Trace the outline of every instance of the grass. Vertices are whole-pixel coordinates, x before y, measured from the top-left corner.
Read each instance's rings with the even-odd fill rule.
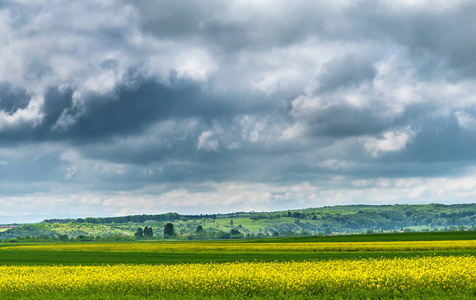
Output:
[[[252,252],[248,253],[218,252],[181,253],[169,252],[154,253],[128,252],[105,252],[59,251],[1,251],[0,265],[104,265],[127,264],[171,264],[194,263],[203,263],[216,262],[220,263],[242,261],[248,262],[259,261],[267,262],[278,261],[288,261],[323,260],[346,259],[411,257],[436,255],[440,256],[461,255],[471,255],[476,256],[476,250],[447,250],[445,251],[410,251],[388,252],[277,252]]]
[[[129,245],[158,244],[180,244],[192,246],[198,244],[212,245],[217,244],[217,248],[223,244],[237,245],[251,243],[262,243],[263,245],[271,243],[278,243],[341,242],[381,242],[467,240],[476,240],[476,232],[469,231],[465,232],[406,233],[392,234],[376,234],[321,237],[314,236],[310,237],[264,239],[244,240],[216,241],[193,241],[187,242],[165,241],[146,242],[142,241],[132,242],[119,242],[101,243],[97,242],[79,243],[0,243],[0,265],[100,265],[107,264],[111,265],[120,264],[168,264],[222,262],[244,261],[248,262],[257,261],[294,261],[344,259],[411,257],[434,255],[444,256],[453,255],[469,255],[476,256],[476,249],[461,249],[430,251],[294,251],[229,251],[213,249],[202,251],[198,251],[170,249],[157,249],[149,251],[130,250]],[[20,250],[15,248],[19,246],[43,246],[65,245],[79,246],[79,250],[60,250],[50,251],[43,249],[36,249]],[[86,249],[81,249],[81,245],[89,246],[96,245],[112,246],[127,249],[119,251]]]
[[[287,237],[267,239],[262,239],[246,240],[250,242],[288,242],[292,243],[311,242],[380,242],[403,241],[431,241],[454,240],[476,240],[476,231],[456,231],[454,232],[422,232],[400,233],[387,233],[365,234],[342,235],[332,236],[324,236],[326,237],[319,236],[297,237]]]
[[[5,266],[80,266],[146,265],[171,265],[240,262],[287,262],[343,260],[410,258],[433,256],[476,256],[476,249],[427,251],[271,251],[212,250],[200,251],[164,249],[152,251],[140,251],[127,245],[160,244],[188,244],[192,246],[196,244],[214,244],[218,247],[222,244],[241,245],[261,243],[265,245],[272,243],[337,243],[382,242],[443,241],[476,240],[476,232],[432,232],[424,233],[369,234],[322,237],[314,236],[307,237],[242,240],[218,241],[147,241],[128,242],[48,243],[0,243],[0,265]],[[173,292],[145,293],[138,294],[133,292],[116,293],[95,291],[48,292],[44,294],[5,292],[0,294],[0,299],[138,299],[259,299],[336,299],[476,299],[476,286],[465,289],[435,290],[430,289],[414,292],[385,291],[365,288],[351,293],[347,291],[309,295],[292,292],[274,294],[269,296],[237,293],[202,295],[195,293],[178,294]],[[106,250],[108,245],[125,246],[123,251],[81,249],[83,250],[53,250],[29,248],[21,250],[20,246],[43,246],[78,245],[102,245]]]

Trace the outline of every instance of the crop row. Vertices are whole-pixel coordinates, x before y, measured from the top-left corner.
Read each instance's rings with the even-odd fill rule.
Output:
[[[321,242],[317,243],[313,242],[303,243],[243,243],[239,242],[205,243],[189,243],[185,242],[169,243],[154,242],[134,243],[122,243],[64,244],[51,244],[5,247],[0,248],[0,250],[33,250],[56,251],[136,251],[144,252],[165,251],[416,251],[451,250],[471,250],[476,249],[476,240],[462,240],[460,241],[412,241],[390,242]]]
[[[112,293],[134,294],[147,296],[161,293],[215,295],[234,294],[266,296],[289,294],[322,295],[347,292],[351,294],[361,290],[374,291],[378,293],[398,293],[428,291],[476,290],[476,258],[472,256],[428,256],[430,257],[384,259],[339,260],[323,261],[291,262],[242,262],[218,264],[139,265],[92,266],[0,266],[0,293],[9,293],[44,294],[57,292]]]

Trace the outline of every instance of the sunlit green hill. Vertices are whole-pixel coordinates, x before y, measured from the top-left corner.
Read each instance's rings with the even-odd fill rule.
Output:
[[[454,205],[427,204],[423,205],[385,205],[381,206],[369,205],[337,206],[273,212],[238,212],[226,214],[194,215],[182,215],[175,213],[152,215],[140,215],[102,218],[58,219],[45,220],[39,223],[17,226],[0,232],[0,239],[4,240],[33,238],[38,239],[71,239],[88,240],[107,239],[112,240],[137,239],[136,231],[140,228],[152,228],[152,239],[159,239],[164,237],[164,227],[168,222],[173,224],[175,234],[172,238],[183,239],[220,239],[262,237],[325,236],[337,234],[354,234],[358,233],[373,234],[384,232],[419,232],[432,231],[437,232],[448,231],[452,232],[474,230],[476,225],[476,204],[460,204]]]

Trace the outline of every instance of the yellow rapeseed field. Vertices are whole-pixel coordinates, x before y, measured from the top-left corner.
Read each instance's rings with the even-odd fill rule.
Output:
[[[476,288],[476,258],[472,256],[429,256],[412,258],[342,260],[295,262],[250,262],[161,265],[71,266],[0,266],[0,293],[10,292],[17,293],[43,293],[71,291],[83,291],[87,293],[135,293],[141,295],[156,293],[196,293],[206,295],[217,295],[229,293],[235,293],[251,295],[270,295],[282,293],[313,294],[361,290],[416,292],[423,290],[446,291]]]
[[[245,243],[239,242],[191,243],[184,242],[168,243],[155,242],[133,243],[111,243],[99,244],[101,243],[89,244],[37,245],[6,247],[0,248],[0,250],[34,250],[57,251],[71,250],[72,251],[138,251],[142,252],[165,251],[274,251],[416,251],[451,250],[455,249],[463,250],[476,249],[476,240],[463,240],[459,241],[423,241],[381,242],[330,242],[288,243]]]

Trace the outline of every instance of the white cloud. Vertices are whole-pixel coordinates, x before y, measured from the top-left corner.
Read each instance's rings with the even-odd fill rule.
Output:
[[[307,131],[307,129],[306,125],[300,122],[297,122],[297,123],[290,125],[282,130],[281,136],[278,138],[281,140],[292,140],[300,138],[304,136]]]
[[[242,134],[242,138],[249,141],[253,143],[262,141],[262,135],[265,130],[267,126],[268,121],[264,117],[259,118],[259,117],[244,116],[239,122],[241,127]],[[272,130],[266,130],[266,132],[270,132]]]
[[[116,163],[100,160],[91,159],[83,157],[80,152],[73,149],[65,149],[60,155],[60,160],[66,163],[68,165],[66,167],[65,178],[69,180],[74,179],[82,180],[86,180],[97,177],[106,176],[121,176],[127,173],[127,166],[123,164]]]
[[[71,186],[57,185],[48,193],[37,193],[18,197],[2,196],[2,213],[7,214],[14,214],[20,211],[33,211],[39,214],[47,214],[54,210],[61,217],[77,214],[106,216],[111,215],[140,214],[146,211],[151,214],[175,211],[183,214],[212,213],[224,213],[232,211],[265,211],[281,209],[291,209],[346,204],[395,204],[434,203],[436,197],[445,203],[471,203],[476,195],[476,176],[470,175],[456,178],[413,178],[354,180],[347,188],[325,187],[307,182],[296,184],[274,184],[235,182],[229,181],[218,183],[206,182],[179,187],[168,184],[146,185],[140,188],[126,191],[97,191],[93,192],[70,190]]]
[[[66,180],[67,179],[70,179],[75,175],[76,171],[76,166],[71,166],[70,168],[69,166],[65,175]]]
[[[459,7],[460,5],[468,2],[468,0],[458,0],[454,1],[442,0],[410,0],[396,1],[386,0],[382,2],[384,2],[392,8],[401,13],[410,11],[440,13],[446,10],[455,9]]]
[[[197,141],[198,141],[197,148],[198,150],[209,151],[217,151],[219,146],[218,141],[214,136],[213,132],[206,130],[208,131],[204,131],[198,136]]]
[[[476,119],[469,114],[463,111],[458,111],[454,113],[458,124],[462,129],[475,130],[476,130]]]
[[[201,50],[196,50],[179,54],[176,60],[176,69],[178,77],[183,77],[191,79],[197,81],[206,81],[211,74],[216,71],[218,67],[211,56],[205,51]]]
[[[362,138],[363,147],[366,152],[373,157],[377,157],[383,153],[390,152],[394,152],[404,150],[408,143],[413,139],[416,134],[416,132],[409,127],[399,130],[393,131],[389,131],[384,133],[382,138],[368,137]]]
[[[331,160],[327,160],[321,163],[320,166],[327,169],[336,170],[346,170],[351,168],[354,167],[355,164],[352,162],[345,161],[333,159],[329,159]]]
[[[368,180],[358,179],[360,180],[352,180],[351,184],[352,184],[353,187],[359,188],[366,187],[370,185],[370,181]]]
[[[33,127],[41,123],[43,116],[42,108],[44,100],[42,96],[33,96],[31,100],[26,108],[17,109],[14,113],[10,114],[0,110],[0,131],[6,130],[21,126],[26,125]]]
[[[101,161],[95,161],[93,165],[93,170],[102,174],[120,175],[124,175],[125,174],[127,169],[125,165],[112,163]]]

